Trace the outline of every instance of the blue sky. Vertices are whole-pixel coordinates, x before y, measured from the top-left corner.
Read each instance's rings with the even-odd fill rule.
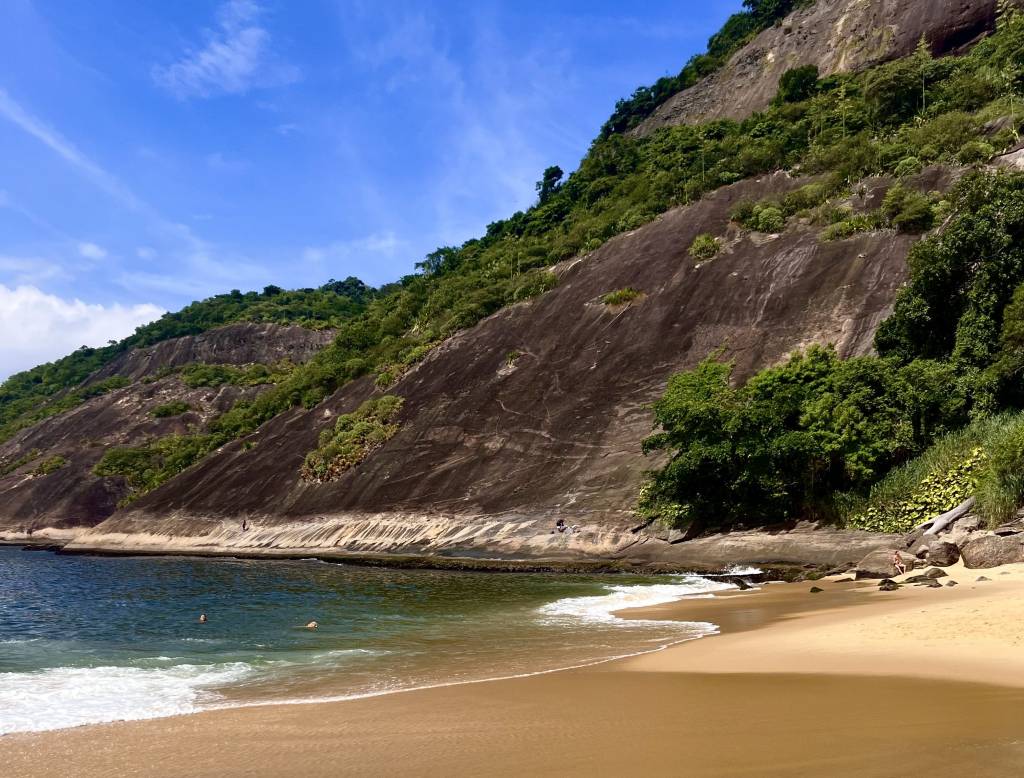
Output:
[[[573,170],[617,98],[681,66],[740,4],[740,0],[616,2],[370,2],[338,0],[149,0],[5,0],[0,6],[0,377],[61,355],[83,343],[98,345],[189,301],[234,288],[303,287],[354,274],[375,285],[398,278],[433,248],[481,234],[486,224],[530,205],[541,170],[552,163]]]

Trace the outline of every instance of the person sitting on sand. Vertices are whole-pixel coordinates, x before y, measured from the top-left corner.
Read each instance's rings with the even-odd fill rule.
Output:
[[[312,630],[314,630],[318,628],[318,622],[316,621],[310,621],[306,626],[305,624],[305,628]]]
[[[555,530],[559,533],[564,533],[568,529],[566,525],[565,520],[560,518],[556,522],[555,526]]]
[[[892,564],[898,575],[903,575],[906,571],[906,566],[902,559],[900,552],[897,550],[893,553]]]
[[[201,613],[198,620],[199,623],[206,623],[207,621],[207,617],[205,613]]]

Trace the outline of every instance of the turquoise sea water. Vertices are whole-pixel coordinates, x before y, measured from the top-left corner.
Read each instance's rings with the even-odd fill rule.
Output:
[[[64,556],[0,546],[0,733],[49,729],[107,721],[165,716],[225,705],[348,697],[439,684],[542,672],[650,650],[713,632],[713,625],[655,621],[627,621],[611,615],[617,609],[707,594],[729,586],[695,576],[613,577],[385,570],[307,561],[261,561],[222,559]],[[301,627],[312,619],[320,624],[315,632]],[[208,623],[198,623],[199,613],[207,613]]]

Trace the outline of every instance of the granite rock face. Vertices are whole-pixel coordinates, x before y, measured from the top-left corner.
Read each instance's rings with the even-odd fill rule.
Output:
[[[332,483],[302,483],[298,468],[324,428],[377,391],[369,379],[353,382],[312,410],[294,409],[269,422],[244,442],[232,443],[108,520],[81,542],[97,544],[144,530],[173,537],[205,536],[246,519],[268,525],[321,527],[333,547],[361,553],[465,553],[498,555],[556,553],[551,528],[560,517],[584,530],[566,543],[578,553],[620,551],[638,541],[632,511],[643,471],[658,463],[641,455],[640,442],[651,430],[651,406],[673,373],[692,366],[721,347],[736,362],[738,378],[779,361],[793,350],[815,343],[834,343],[841,355],[865,354],[905,275],[905,259],[914,238],[887,231],[864,234],[843,241],[821,242],[813,227],[796,225],[781,235],[746,234],[729,225],[728,213],[737,200],[781,194],[805,183],[778,174],[738,183],[609,242],[596,251],[556,267],[559,286],[539,298],[507,308],[444,343],[387,391],[405,398],[398,433],[359,466]],[[706,231],[723,237],[723,252],[697,267],[686,253],[695,236]],[[600,301],[605,292],[631,286],[645,294],[627,306],[611,309]],[[505,356],[514,349],[522,355],[510,368]]]
[[[663,126],[725,118],[740,119],[767,107],[777,92],[780,77],[790,68],[814,64],[822,76],[862,69],[912,53],[923,36],[935,55],[958,53],[994,28],[998,0],[819,0],[813,6],[796,11],[781,22],[765,30],[737,52],[721,70],[669,99],[632,132],[643,135]]]
[[[155,438],[203,429],[211,418],[231,408],[236,401],[253,398],[267,387],[230,386],[190,388],[173,375],[142,381],[163,369],[198,362],[226,364],[275,363],[285,358],[303,362],[330,339],[332,333],[270,324],[235,324],[199,335],[179,338],[129,352],[91,376],[86,385],[117,375],[133,380],[133,384],[91,399],[67,412],[45,419],[0,443],[0,463],[14,463],[31,456],[31,460],[0,479],[0,535],[15,537],[46,528],[63,529],[92,526],[111,515],[129,491],[121,478],[100,478],[91,471],[109,447],[138,445]],[[179,400],[191,406],[187,413],[167,418],[154,418],[154,407]],[[67,462],[53,473],[36,473],[39,462],[59,455]]]

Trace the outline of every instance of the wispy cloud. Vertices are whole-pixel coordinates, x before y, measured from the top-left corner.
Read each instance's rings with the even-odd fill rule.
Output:
[[[19,285],[30,284],[37,284],[56,279],[65,278],[67,274],[60,264],[39,256],[22,256],[0,255],[0,274],[6,282]]]
[[[128,306],[89,304],[77,299],[68,299],[45,293],[33,285],[6,286],[0,283],[0,329],[5,335],[0,341],[0,380],[15,372],[64,355],[82,345],[99,346],[110,340],[123,338],[140,325],[158,318],[165,311],[152,303]]]
[[[143,210],[143,204],[125,185],[89,158],[59,132],[27,111],[4,90],[0,88],[0,115],[43,143],[77,169],[102,190],[132,209]]]
[[[384,280],[386,274],[382,274],[374,267],[379,263],[410,255],[411,251],[409,244],[391,232],[381,232],[353,239],[335,241],[328,244],[304,247],[302,257],[305,262],[314,266],[320,275],[340,277],[346,275],[360,275],[371,283],[378,283]]]
[[[298,68],[279,59],[271,50],[271,33],[259,23],[264,10],[253,0],[230,0],[219,7],[217,29],[208,29],[203,32],[204,45],[187,49],[179,60],[166,66],[157,65],[152,68],[152,77],[157,84],[181,100],[198,97],[205,98],[228,94],[243,94],[255,88],[266,88],[286,85],[299,80],[301,74]]]
[[[48,147],[98,188],[123,206],[145,218],[156,233],[169,244],[165,252],[166,266],[174,270],[165,275],[124,273],[119,281],[131,292],[162,290],[186,294],[203,294],[224,284],[237,285],[240,279],[266,279],[269,275],[266,269],[200,237],[187,225],[164,216],[134,193],[125,183],[90,158],[60,132],[31,113],[0,88],[0,117],[5,118]],[[103,248],[84,241],[76,243],[79,254],[88,259],[99,259]],[[188,275],[190,281],[184,286],[180,280],[183,274]]]
[[[80,255],[88,259],[97,260],[105,258],[108,252],[102,247],[97,244],[90,242],[82,242],[78,244],[78,251]]]

